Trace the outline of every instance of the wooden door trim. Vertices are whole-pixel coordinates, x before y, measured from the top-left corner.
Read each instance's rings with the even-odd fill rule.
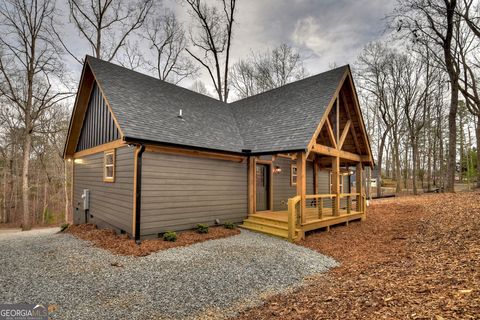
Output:
[[[273,165],[273,161],[271,160],[265,160],[255,159],[254,164],[254,180],[253,178],[254,184],[254,193],[255,197],[254,202],[254,212],[257,213],[272,211],[273,211],[273,169],[272,171]],[[269,171],[268,174],[269,179],[268,188],[268,196],[269,198],[267,203],[269,208],[265,210],[263,210],[257,211],[256,202],[256,198],[257,172],[256,167],[257,169],[257,164],[259,164],[267,166]]]

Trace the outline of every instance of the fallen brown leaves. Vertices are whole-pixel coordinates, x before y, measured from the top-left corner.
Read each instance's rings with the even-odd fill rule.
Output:
[[[178,232],[178,237],[176,242],[165,241],[162,239],[150,239],[142,240],[141,244],[137,245],[134,240],[130,239],[125,235],[117,235],[113,230],[105,229],[97,229],[95,225],[89,224],[84,224],[80,225],[72,225],[65,231],[79,238],[90,241],[96,246],[110,251],[115,254],[138,256],[145,256],[155,252],[171,248],[185,246],[209,240],[223,238],[239,234],[239,230],[235,229],[228,229],[221,227],[210,227],[208,234],[200,234],[193,230]]]
[[[436,194],[379,200],[375,201],[369,209],[367,221],[334,228],[329,232],[319,232],[311,234],[300,244],[333,257],[342,263],[340,267],[311,281],[308,285],[292,293],[274,296],[266,301],[265,305],[248,310],[239,315],[241,319],[449,319],[480,319],[480,192],[452,194]]]

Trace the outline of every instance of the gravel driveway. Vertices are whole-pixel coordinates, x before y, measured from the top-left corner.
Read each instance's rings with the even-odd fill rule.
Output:
[[[29,303],[44,303],[57,306],[57,310],[52,315],[52,319],[152,319],[219,318],[231,316],[240,308],[261,303],[261,297],[300,285],[304,278],[314,274],[324,272],[337,265],[334,260],[310,250],[279,239],[247,231],[233,237],[205,242],[182,248],[171,249],[140,258],[118,256],[101,249],[93,247],[87,242],[66,234],[55,234],[56,230],[46,229],[20,233],[0,233],[0,303],[22,302]]]

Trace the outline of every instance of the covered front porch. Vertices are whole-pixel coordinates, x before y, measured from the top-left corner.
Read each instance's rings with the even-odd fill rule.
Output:
[[[243,224],[245,228],[286,238],[292,241],[303,239],[305,232],[330,226],[366,218],[365,183],[364,167],[374,165],[366,132],[351,79],[347,76],[341,83],[329,105],[327,106],[318,126],[307,148],[301,151],[249,157],[248,168],[248,217]]]
[[[343,169],[327,168],[321,165],[320,159],[326,159],[319,155],[313,155],[314,160],[310,162],[313,167],[313,188],[308,188],[314,194],[307,194],[306,162],[302,167],[302,155],[297,153],[295,161],[297,173],[295,189],[297,194],[288,198],[285,208],[274,205],[274,188],[268,188],[269,193],[266,198],[269,203],[265,206],[260,204],[265,199],[257,200],[260,195],[258,188],[262,186],[257,175],[262,172],[256,169],[252,178],[255,182],[252,188],[251,212],[243,223],[242,227],[252,230],[285,238],[291,241],[297,241],[303,239],[306,232],[323,228],[329,229],[332,225],[347,224],[354,220],[364,220],[366,216],[366,205],[364,189],[363,166],[360,162],[353,169],[347,163]],[[275,166],[271,165],[273,169],[269,181],[275,180]],[[319,193],[327,191],[325,185],[327,186],[329,193]],[[350,186],[350,181],[354,178],[354,182]],[[259,160],[262,165],[266,160]],[[323,175],[318,173],[327,171]],[[261,210],[256,209],[261,205]]]

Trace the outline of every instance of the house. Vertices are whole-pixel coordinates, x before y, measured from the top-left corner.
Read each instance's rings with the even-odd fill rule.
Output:
[[[373,166],[373,159],[349,66],[344,66],[232,103],[225,103],[134,71],[88,56],[84,65],[64,152],[65,159],[73,162],[73,201],[74,223],[91,222],[129,234],[137,240],[158,235],[168,230],[189,229],[200,223],[211,225],[226,222],[242,223],[243,227],[295,240],[303,237],[306,231],[365,218],[363,175],[364,166]],[[356,172],[356,193],[351,193],[349,177]]]

